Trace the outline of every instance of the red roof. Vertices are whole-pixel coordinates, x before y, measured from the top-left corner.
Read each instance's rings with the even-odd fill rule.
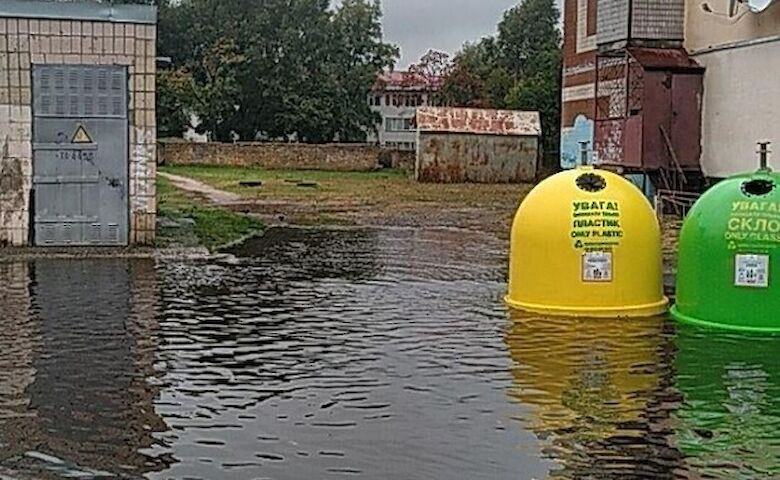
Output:
[[[639,48],[630,48],[629,51],[632,57],[638,61],[645,69],[650,70],[658,69],[685,70],[693,70],[697,71],[704,70],[704,67],[691,57],[688,54],[684,49]]]
[[[444,108],[424,107],[417,110],[417,125],[420,132],[447,132],[488,135],[517,136],[541,136],[541,125],[539,112],[458,108]]]
[[[403,90],[426,91],[432,91],[439,90],[444,84],[444,77],[439,76],[427,75],[420,73],[405,71],[391,71],[379,75],[375,87],[376,90]]]

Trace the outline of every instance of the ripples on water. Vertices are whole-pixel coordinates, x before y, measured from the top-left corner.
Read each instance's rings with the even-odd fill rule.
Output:
[[[601,321],[546,319],[506,312],[500,300],[505,288],[505,246],[491,237],[459,231],[365,230],[274,230],[234,251],[237,261],[204,263],[161,263],[133,260],[84,261],[44,260],[0,266],[0,474],[24,478],[235,478],[312,479],[351,477],[381,479],[777,478],[780,474],[780,367],[777,362],[780,340],[678,329],[664,319]]]

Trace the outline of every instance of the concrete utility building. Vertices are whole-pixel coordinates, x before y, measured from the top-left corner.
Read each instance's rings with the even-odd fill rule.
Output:
[[[377,126],[377,134],[368,134],[368,142],[378,144],[382,147],[395,150],[416,151],[416,128],[414,124],[418,107],[435,106],[435,94],[441,89],[444,79],[440,77],[423,75],[419,73],[394,71],[381,75],[377,80],[368,101],[370,108],[381,116],[381,121]]]
[[[780,3],[768,0],[564,0],[564,62],[561,165],[568,169],[585,160],[634,174],[652,189],[679,190],[696,189],[702,177],[720,178],[755,168],[755,141],[766,139],[780,142],[780,130],[775,119],[780,103],[780,87],[775,74],[780,68]]]
[[[116,246],[152,244],[155,236],[156,211],[155,190],[156,162],[155,74],[156,66],[156,9],[148,6],[4,0],[0,3],[0,246]]]
[[[416,176],[418,181],[437,183],[514,183],[531,182],[536,179],[540,149],[541,124],[539,112],[531,112],[458,108],[441,108],[429,107],[419,109],[417,113],[417,148]]]

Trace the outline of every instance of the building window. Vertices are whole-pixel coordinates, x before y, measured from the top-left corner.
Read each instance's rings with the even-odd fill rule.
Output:
[[[409,118],[387,117],[385,125],[385,130],[388,132],[407,132],[414,131],[413,119]]]
[[[391,150],[408,151],[416,151],[416,142],[385,142],[384,148]]]

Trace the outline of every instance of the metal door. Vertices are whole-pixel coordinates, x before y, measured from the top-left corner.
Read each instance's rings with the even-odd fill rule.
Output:
[[[670,134],[673,146],[679,162],[683,168],[699,168],[701,153],[701,102],[703,91],[703,76],[700,72],[696,74],[674,74],[672,86],[672,101],[671,106],[672,112],[671,129]]]
[[[128,76],[124,66],[35,65],[33,69],[34,119],[33,123],[34,243],[40,246],[128,245],[129,194],[128,183]]]

